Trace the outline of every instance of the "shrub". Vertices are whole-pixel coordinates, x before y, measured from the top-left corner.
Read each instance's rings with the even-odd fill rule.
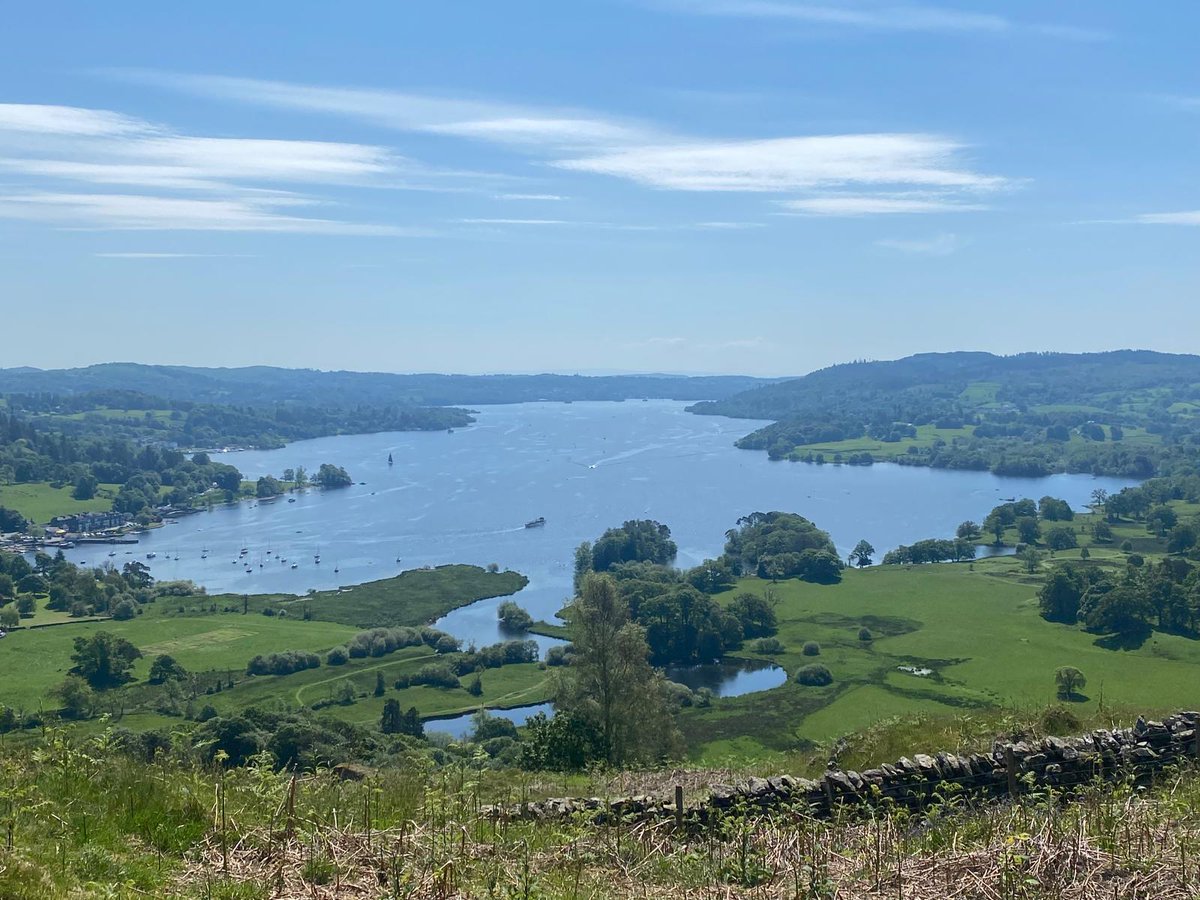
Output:
[[[1127,553],[1132,552],[1133,548],[1133,544],[1130,540],[1126,539],[1120,546],[1121,551]]]
[[[439,654],[444,654],[457,652],[461,647],[461,641],[448,634],[442,634],[433,645],[435,652]]]
[[[808,641],[803,644],[802,649],[802,654],[806,656],[815,656],[820,655],[821,649],[819,643],[815,641]]]
[[[185,680],[188,675],[187,670],[170,656],[163,653],[155,657],[151,665],[148,677],[148,684],[162,684],[170,680]]]
[[[1051,705],[1042,714],[1040,724],[1045,733],[1052,735],[1067,735],[1077,733],[1082,727],[1082,723],[1072,710],[1062,705]]]
[[[426,685],[434,687],[451,688],[460,686],[458,678],[448,663],[440,662],[425,665],[410,677],[410,685]]]
[[[1045,537],[1045,543],[1051,549],[1057,551],[1071,549],[1077,547],[1077,539],[1073,528],[1069,526],[1056,526],[1048,531]]]
[[[257,655],[248,663],[246,671],[250,675],[285,675],[311,668],[319,668],[321,659],[313,652],[292,650],[264,655]]]
[[[857,637],[860,642],[869,642],[873,640],[873,636],[870,630],[867,627],[863,627],[858,630]]]
[[[547,666],[563,666],[569,664],[573,653],[573,649],[571,645],[557,645],[552,647],[547,651],[546,660]]]
[[[832,674],[826,666],[819,664],[811,664],[801,668],[796,675],[797,683],[808,686],[825,686],[831,684],[833,680]]]
[[[766,655],[775,655],[783,652],[785,648],[783,644],[779,639],[773,637],[769,637],[758,640],[755,644],[754,648],[756,652]]]
[[[112,612],[112,619],[120,621],[126,621],[135,617],[138,611],[135,603],[132,600],[126,599],[119,602],[114,608]]]
[[[485,647],[467,654],[455,661],[454,668],[460,675],[484,669],[497,668],[504,665],[535,662],[538,660],[539,651],[536,642],[529,640],[524,641],[507,641]]]
[[[512,721],[502,716],[493,715],[484,710],[480,710],[472,718],[473,729],[470,740],[479,743],[501,737],[513,739],[517,738],[517,730]]]
[[[349,650],[344,646],[339,646],[332,649],[327,653],[326,660],[326,664],[332,666],[338,666],[346,664],[349,658]]]
[[[523,632],[528,630],[533,624],[533,620],[529,613],[518,605],[515,601],[508,600],[501,603],[498,608],[498,617],[503,628],[510,631]]]

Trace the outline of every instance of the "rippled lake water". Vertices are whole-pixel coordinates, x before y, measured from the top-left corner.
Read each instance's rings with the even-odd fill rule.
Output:
[[[496,564],[525,573],[531,582],[516,598],[536,618],[551,620],[571,591],[573,548],[630,518],[653,518],[669,525],[679,546],[678,565],[687,567],[721,553],[725,533],[746,513],[776,509],[801,513],[831,533],[843,557],[863,537],[880,551],[927,537],[948,537],[965,518],[980,521],[1001,498],[1052,495],[1082,507],[1095,487],[1115,491],[1132,482],[1081,475],[1058,475],[1040,479],[1002,478],[983,472],[954,472],[882,464],[860,467],[770,462],[763,453],[737,450],[732,443],[762,422],[691,415],[676,401],[629,402],[545,403],[481,407],[476,425],[448,432],[353,435],[298,442],[280,450],[240,452],[219,456],[252,478],[302,465],[313,473],[323,461],[345,466],[356,482],[351,488],[212,509],[144,535],[135,548],[76,548],[70,557],[97,564],[113,549],[118,564],[131,557],[147,563],[157,579],[189,578],[215,592],[303,592],[380,579],[407,568],[448,563]],[[503,639],[496,622],[497,600],[486,600],[453,612],[438,623],[453,634],[481,645]],[[526,529],[525,523],[544,516],[545,526]]]

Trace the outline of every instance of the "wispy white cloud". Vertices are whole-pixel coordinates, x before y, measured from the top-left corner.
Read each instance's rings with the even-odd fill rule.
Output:
[[[1097,30],[1067,25],[1016,22],[1002,15],[916,4],[898,4],[865,0],[848,0],[839,4],[805,2],[789,0],[659,0],[650,4],[657,8],[700,15],[778,20],[809,25],[883,31],[914,32],[975,33],[998,35],[1025,31],[1047,37],[1078,41],[1106,40],[1107,35]]]
[[[1154,94],[1149,98],[1161,104],[1175,108],[1175,109],[1190,112],[1200,112],[1200,97],[1188,95],[1172,94]]]
[[[51,105],[0,103],[0,131],[20,132],[49,135],[67,135],[96,137],[142,133],[152,133],[155,129],[149,123],[111,111]]]
[[[463,218],[456,220],[459,224],[480,225],[517,225],[550,226],[586,224],[557,219],[509,218]]]
[[[1004,32],[1012,26],[1003,16],[950,10],[927,6],[892,6],[854,2],[838,5],[776,0],[676,0],[658,5],[675,10],[705,15],[781,19],[813,24],[907,31],[971,31]]]
[[[220,254],[165,252],[100,252],[92,254],[96,258],[131,260],[193,259],[200,258],[255,258],[256,254]]]
[[[1140,224],[1188,225],[1193,226],[1200,225],[1200,210],[1186,210],[1171,212],[1149,213],[1137,216],[1131,221]]]
[[[537,193],[504,193],[495,195],[495,199],[510,201],[539,201],[556,202],[570,199],[564,195]]]
[[[693,227],[700,230],[743,230],[760,228],[765,227],[765,223],[759,222],[719,221],[710,221],[706,222],[698,222]]]
[[[274,198],[187,198],[146,195],[39,192],[35,193],[0,195],[0,218],[20,219],[82,229],[278,232],[300,234],[379,236],[429,236],[431,232],[427,230],[290,215],[278,208],[281,202]],[[285,209],[295,204],[284,203]]]
[[[409,178],[429,178],[431,171],[380,146],[338,142],[195,136],[173,133],[165,127],[111,111],[40,105],[0,104],[0,172],[24,177],[23,189],[0,196],[0,215],[78,227],[147,228],[305,232],[329,234],[412,234],[412,229],[308,217],[294,209],[318,205],[318,201],[292,189],[331,186],[401,188]],[[114,187],[133,189],[129,193],[111,194],[94,191]]]
[[[658,126],[623,121],[597,113],[547,110],[421,94],[348,88],[327,88],[250,79],[156,74],[153,81],[200,94],[244,102],[346,116],[405,131],[431,133],[514,146],[560,170],[613,176],[663,190],[773,192],[853,185],[886,185],[980,191],[1005,186],[1007,179],[973,171],[964,158],[966,144],[944,136],[918,133],[879,133],[786,137],[757,140],[712,141],[676,135]]]
[[[876,241],[877,246],[913,255],[946,256],[956,252],[962,245],[960,238],[954,233],[942,233],[929,238],[921,239],[883,239]]]
[[[116,74],[159,86],[166,86],[210,97],[279,108],[338,115],[401,131],[441,135],[511,145],[540,152],[637,143],[652,139],[656,132],[651,127],[635,122],[624,122],[614,117],[563,109],[541,109],[501,102],[398,91],[309,85],[247,78],[117,70]]]
[[[991,190],[1005,185],[1005,179],[973,172],[961,160],[962,143],[936,135],[900,134],[833,135],[730,142],[686,143],[619,150],[602,155],[556,161],[552,164],[559,168],[625,178],[655,188],[691,191],[777,192],[852,184],[901,185],[978,190]]]
[[[982,204],[967,203],[945,198],[878,195],[831,195],[783,201],[779,204],[793,214],[812,216],[850,217],[872,215],[919,214],[944,213],[981,210],[988,208]]]

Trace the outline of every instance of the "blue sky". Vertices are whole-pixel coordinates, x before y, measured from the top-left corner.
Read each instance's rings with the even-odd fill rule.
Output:
[[[68,366],[115,360],[212,365],[258,364],[393,371],[647,371],[797,374],[839,361],[951,349],[1080,351],[1134,346],[1191,353],[1200,329],[1200,68],[1194,59],[1200,7],[1192,2],[921,3],[833,0],[578,0],[480,3],[25,3],[7,9],[0,69],[0,278],[5,337],[0,365]]]

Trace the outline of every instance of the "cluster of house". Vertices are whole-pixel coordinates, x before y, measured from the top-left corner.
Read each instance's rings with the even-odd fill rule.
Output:
[[[52,528],[64,533],[81,534],[99,532],[121,527],[130,520],[129,514],[109,511],[107,512],[96,512],[80,513],[64,516],[57,516],[50,521],[48,531]]]

